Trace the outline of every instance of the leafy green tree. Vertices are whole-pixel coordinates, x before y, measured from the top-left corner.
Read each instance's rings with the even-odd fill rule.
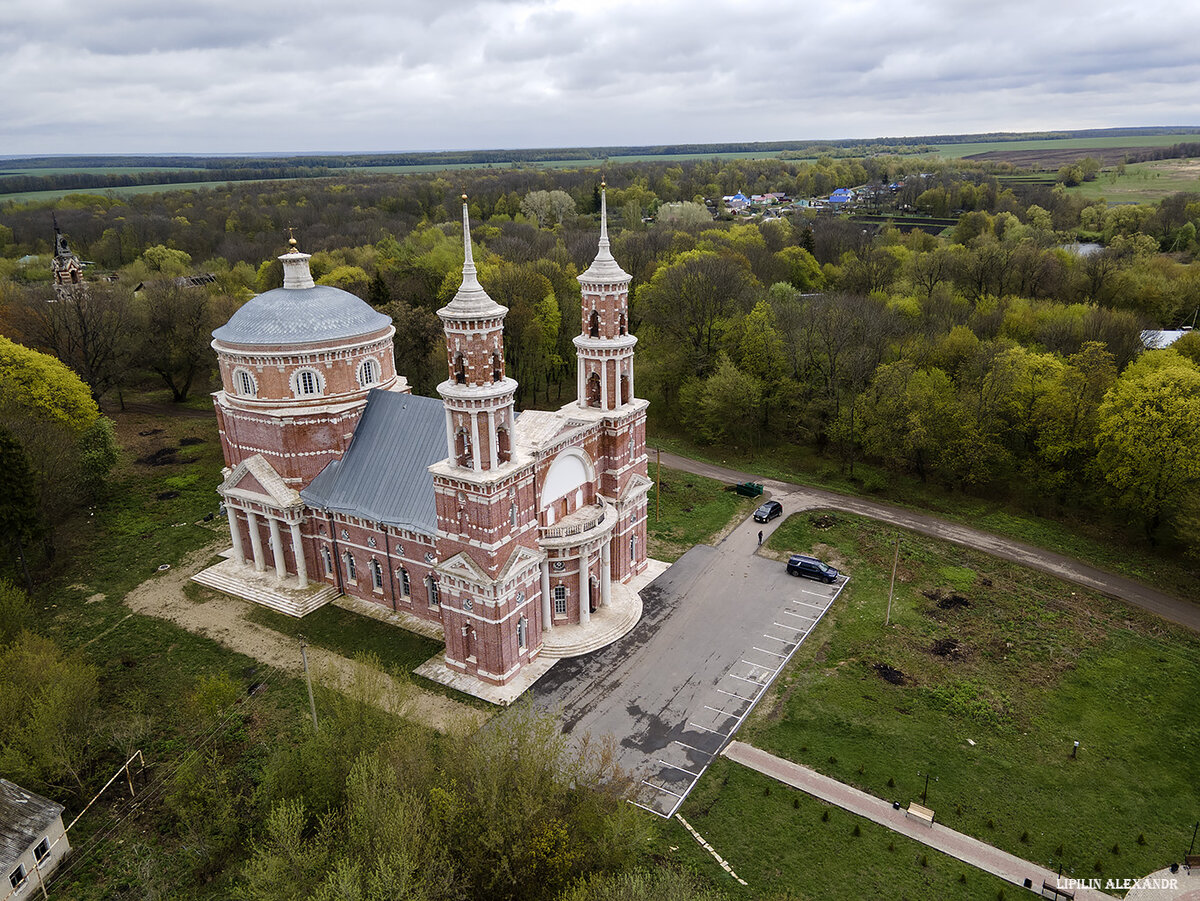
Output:
[[[14,564],[28,590],[33,590],[26,555],[27,545],[41,532],[41,525],[36,487],[28,456],[23,446],[8,430],[0,427],[0,532],[5,536],[11,550]]]
[[[0,769],[16,782],[35,788],[74,789],[82,793],[86,768],[90,764],[99,712],[97,670],[74,656],[65,655],[50,639],[25,632],[0,652],[0,719],[6,726],[0,733]]]
[[[8,646],[23,632],[32,617],[32,611],[27,594],[6,579],[0,578],[0,650]]]
[[[705,204],[687,201],[662,204],[659,208],[656,219],[658,223],[672,228],[691,229],[711,226],[713,219],[712,215]]]
[[[683,422],[707,443],[721,443],[739,447],[754,446],[761,432],[763,390],[761,382],[753,376],[743,372],[723,353],[718,359],[716,370],[706,380],[694,379],[685,385],[680,398]]]
[[[1143,515],[1147,536],[1153,540],[1165,516],[1177,510],[1186,494],[1200,484],[1200,369],[1170,349],[1149,352],[1125,370],[1106,395],[1098,411],[1097,458],[1106,480],[1129,509]]]
[[[142,259],[150,270],[166,277],[179,277],[187,274],[190,269],[192,260],[190,255],[183,251],[170,248],[160,244],[147,248],[142,254]]]
[[[168,279],[150,283],[135,302],[133,311],[138,337],[136,357],[141,364],[156,374],[171,392],[173,402],[180,403],[187,399],[197,378],[206,380],[213,369],[211,345],[211,331],[233,313],[233,303],[227,300],[223,303],[200,288],[179,285]]]

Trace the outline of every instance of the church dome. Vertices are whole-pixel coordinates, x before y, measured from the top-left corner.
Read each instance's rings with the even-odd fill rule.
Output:
[[[392,320],[353,294],[332,286],[315,285],[308,264],[310,255],[294,250],[281,257],[285,272],[284,285],[256,296],[240,308],[227,322],[212,333],[215,339],[225,344],[248,345],[282,345],[313,344],[368,335],[391,326]]]

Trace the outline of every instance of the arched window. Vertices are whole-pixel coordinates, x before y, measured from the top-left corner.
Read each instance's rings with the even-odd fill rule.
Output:
[[[587,377],[586,388],[586,405],[592,407],[601,407],[601,389],[600,374],[593,372]]]
[[[350,552],[345,552],[345,562],[348,581],[353,583],[356,582],[356,564],[354,558]]]
[[[497,431],[498,457],[500,463],[505,463],[509,461],[511,457],[511,448],[508,428],[500,427]]]
[[[334,572],[332,556],[330,549],[326,546],[322,546],[321,550],[325,573],[326,576],[332,576]]]
[[[629,380],[627,375],[621,375],[620,382],[621,403],[626,404],[630,402]]]
[[[518,621],[517,628],[518,647],[523,650],[527,645],[527,620],[525,616],[521,616]]]
[[[598,312],[593,310],[589,319],[589,336],[597,339],[600,335],[600,318]]]
[[[472,451],[470,437],[465,428],[458,430],[456,436],[455,445],[455,449],[457,464],[464,467],[469,466],[472,461]]]
[[[296,372],[293,378],[293,388],[295,395],[300,397],[321,395],[322,391],[322,381],[319,373],[312,369],[303,369]]]
[[[620,313],[618,321],[618,333],[622,336],[626,335],[627,328],[626,321],[626,317],[624,313]]]
[[[630,536],[630,560],[636,562],[637,557],[636,550],[637,536],[635,534]]]
[[[553,588],[554,610],[555,615],[565,616],[567,612],[567,588],[562,585],[558,585]]]
[[[492,358],[492,371],[493,381],[497,382],[503,379],[503,364],[502,359],[498,353],[493,353]]]
[[[429,600],[429,606],[437,608],[440,604],[440,588],[437,580],[430,576],[427,581]]]
[[[382,567],[378,560],[371,559],[369,566],[371,572],[372,584],[373,589],[377,591],[382,591],[383,583]]]
[[[357,380],[362,387],[366,387],[375,384],[379,381],[380,373],[379,363],[373,358],[367,358],[360,363],[357,374]]]
[[[517,525],[518,510],[516,503],[510,503],[510,519],[512,528],[516,529]]]
[[[250,372],[244,369],[239,369],[234,373],[235,390],[239,396],[251,397],[255,397],[257,393],[256,383]]]
[[[400,567],[399,574],[401,585],[401,595],[408,598],[411,594],[411,585],[409,573],[405,567]]]
[[[457,384],[466,384],[467,381],[464,357],[462,353],[458,353],[454,359],[454,379]]]

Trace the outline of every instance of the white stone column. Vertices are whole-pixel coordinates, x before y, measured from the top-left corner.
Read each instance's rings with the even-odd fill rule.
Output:
[[[591,584],[590,561],[590,552],[585,550],[581,552],[579,559],[579,591],[580,625],[588,625],[590,621],[590,602]]]
[[[601,593],[600,602],[600,606],[605,607],[609,606],[611,601],[611,578],[610,569],[611,565],[610,556],[610,541],[605,541],[601,548],[601,564],[600,587]]]
[[[489,468],[495,470],[499,463],[498,454],[497,411],[489,411],[487,415],[488,419],[490,463]]]
[[[600,359],[600,364],[601,408],[605,410],[609,409],[607,380],[608,370],[608,359]]]
[[[246,561],[235,508],[226,503],[226,512],[231,533],[233,556],[234,561],[239,565],[244,565]]]
[[[456,448],[452,415],[448,407],[445,411],[448,456],[452,463],[457,463]]]
[[[577,358],[577,404],[582,407],[587,407],[586,390],[586,381],[585,370],[586,368],[582,359]]]
[[[542,599],[541,603],[542,617],[542,627],[544,631],[553,629],[553,617],[552,600],[550,591],[549,570],[549,559],[542,561],[540,569]]]
[[[290,528],[293,552],[295,557],[298,582],[298,587],[305,590],[308,586],[306,562],[300,527],[299,523],[291,523]]]
[[[268,522],[270,533],[270,540],[275,566],[276,580],[282,582],[285,578],[287,573],[278,519],[274,517],[268,517]]]
[[[265,563],[258,523],[258,517],[254,512],[247,510],[246,513],[253,554],[254,567],[257,572],[265,572]]]
[[[634,389],[634,371],[633,358],[631,355],[628,359],[628,375],[629,397],[631,403],[636,396]]]
[[[481,471],[481,457],[479,445],[479,439],[478,416],[476,412],[469,413],[471,424],[472,448],[473,469],[476,471]]]

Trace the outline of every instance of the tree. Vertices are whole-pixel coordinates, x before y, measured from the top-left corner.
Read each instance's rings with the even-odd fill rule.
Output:
[[[757,285],[744,258],[707,251],[696,250],[682,254],[671,264],[658,269],[649,283],[642,287],[638,295],[640,317],[667,341],[680,343],[687,349],[695,376],[707,376],[714,366],[720,339],[734,316],[748,311],[752,305]]]
[[[674,228],[689,229],[712,226],[713,216],[705,204],[687,201],[662,204],[659,208],[656,219],[658,223]]]
[[[167,247],[159,244],[147,248],[142,255],[142,259],[150,270],[161,274],[165,277],[179,277],[188,273],[192,261],[190,255],[185,252]]]
[[[753,376],[740,371],[728,357],[722,354],[712,375],[706,379],[694,379],[685,385],[680,397],[682,419],[701,439],[709,443],[726,443],[741,447],[753,446],[761,431],[761,412],[763,400],[763,390],[761,382]]]
[[[97,670],[77,657],[64,655],[50,639],[25,632],[0,653],[0,720],[6,727],[0,734],[0,770],[17,782],[40,789],[72,787],[82,792],[84,771],[90,760],[90,741],[94,734],[99,712]]]
[[[98,400],[119,384],[129,370],[134,345],[129,296],[125,289],[116,284],[88,284],[54,301],[46,291],[29,291],[15,317],[18,333],[27,344],[52,354],[76,372],[89,387],[93,399]]]
[[[556,224],[560,224],[569,216],[574,214],[576,210],[575,202],[571,195],[561,190],[548,191],[541,190],[528,193],[521,204],[521,212],[529,218],[533,219],[539,227],[553,220]]]
[[[1106,395],[1098,411],[1097,458],[1107,481],[1129,509],[1143,515],[1147,536],[1153,541],[1165,516],[1178,509],[1187,492],[1200,485],[1200,369],[1170,349],[1148,352],[1126,369]]]
[[[232,301],[223,304],[200,288],[179,285],[169,279],[149,284],[134,304],[134,317],[138,339],[136,356],[140,363],[158,375],[171,392],[173,402],[179,403],[187,399],[198,376],[207,376],[212,369],[211,331],[231,313]]]
[[[41,530],[37,493],[28,457],[23,447],[10,432],[0,426],[0,533],[5,536],[27,590],[33,590],[26,558],[26,546]]]

